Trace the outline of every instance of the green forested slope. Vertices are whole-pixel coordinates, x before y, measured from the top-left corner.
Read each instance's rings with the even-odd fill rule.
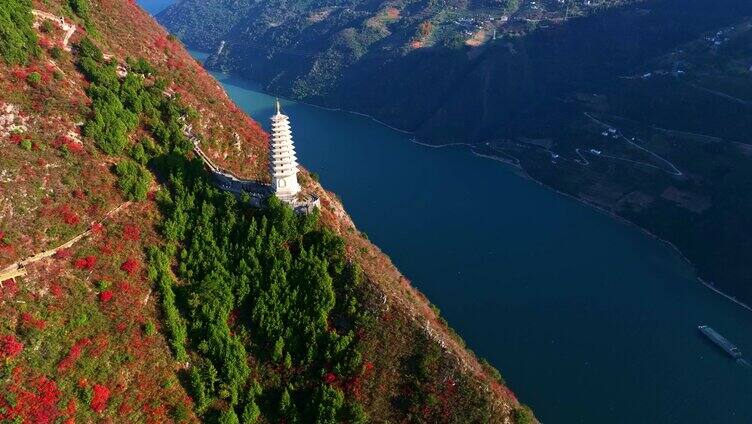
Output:
[[[532,422],[532,412],[520,404],[491,365],[482,365],[380,252],[358,233],[338,202],[301,169],[301,185],[322,196],[322,210],[313,215],[298,215],[274,198],[264,208],[252,208],[247,198],[219,191],[192,150],[195,141],[211,155],[222,148],[233,153],[217,160],[228,167],[241,162],[249,178],[266,178],[267,134],[226,97],[216,81],[195,63],[184,49],[131,0],[70,0],[0,3],[0,31],[3,35],[0,73],[0,271],[0,421],[44,424],[82,422],[350,423],[375,422],[474,423]],[[68,40],[66,33],[73,23],[77,28]],[[32,7],[45,13],[32,16]]]
[[[30,26],[33,20],[31,12],[31,0],[6,0],[2,8],[0,8],[0,55],[8,64],[22,64],[26,63],[30,56],[38,55],[40,51],[37,41],[37,36]]]

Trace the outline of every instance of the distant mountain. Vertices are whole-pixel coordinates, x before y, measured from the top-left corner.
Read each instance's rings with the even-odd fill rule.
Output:
[[[454,0],[401,2],[385,1],[280,1],[258,2],[247,0],[184,0],[163,11],[157,18],[189,47],[214,53],[209,60],[209,67],[235,72],[265,84],[272,91],[323,104],[340,106],[379,116],[397,126],[446,139],[450,137],[481,139],[498,132],[498,120],[519,107],[507,97],[511,94],[524,99],[534,91],[545,88],[528,69],[540,64],[525,59],[527,49],[541,49],[522,36],[541,28],[556,27],[561,37],[560,26],[576,17],[591,15],[621,4],[630,4],[636,1],[546,1],[510,0],[467,2]],[[567,34],[559,47],[547,54],[554,54],[592,34],[585,28]],[[441,115],[459,105],[464,110],[449,122]],[[495,83],[507,80],[517,88],[511,93]],[[489,99],[476,103],[483,96],[494,96],[494,91],[505,98],[499,102]],[[482,87],[490,83],[494,90],[466,91],[467,87]],[[597,37],[594,48],[612,43]]]
[[[238,74],[261,83],[266,90],[323,105],[365,112],[391,125],[413,131],[424,140],[436,143],[459,141],[474,143],[476,152],[505,160],[525,170],[535,180],[627,219],[677,246],[697,267],[701,276],[734,296],[752,303],[752,220],[744,211],[752,210],[752,139],[752,3],[746,0],[538,1],[275,1],[183,0],[164,11],[158,19],[190,47],[212,52],[207,66]]]

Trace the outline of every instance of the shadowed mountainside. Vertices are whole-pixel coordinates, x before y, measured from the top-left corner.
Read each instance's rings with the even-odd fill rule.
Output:
[[[740,0],[655,0],[601,3],[586,7],[584,2],[525,2],[354,2],[219,2],[209,3],[186,0],[161,13],[159,20],[191,46],[213,52],[207,66],[228,71],[261,83],[265,90],[310,102],[367,113],[395,127],[414,131],[423,140],[438,144],[460,141],[473,143],[476,152],[507,161],[543,183],[624,218],[675,245],[696,266],[701,277],[747,303],[752,302],[752,267],[746,259],[752,247],[752,221],[739,211],[752,207],[749,137],[752,130],[752,54],[750,50],[752,3]]]

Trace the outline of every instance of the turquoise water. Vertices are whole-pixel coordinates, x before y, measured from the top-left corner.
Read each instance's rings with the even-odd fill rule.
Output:
[[[160,12],[165,8],[175,2],[175,0],[139,0],[139,4],[146,10],[155,15]]]
[[[500,163],[478,157],[463,148],[432,149],[409,142],[410,136],[396,132],[363,117],[285,101],[282,106],[291,119],[297,149],[303,165],[320,174],[323,185],[339,194],[359,228],[387,253],[408,278],[440,308],[444,316],[476,352],[496,365],[522,401],[529,404],[544,423],[752,423],[752,370],[736,363],[698,333],[697,324],[708,324],[752,355],[752,314],[699,284],[689,266],[671,249],[634,228],[522,178]],[[274,99],[238,78],[215,74],[238,105],[268,129]]]

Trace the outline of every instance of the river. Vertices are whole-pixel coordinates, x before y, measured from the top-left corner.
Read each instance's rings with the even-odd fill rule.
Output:
[[[320,175],[323,186],[339,194],[356,223],[441,310],[444,317],[464,337],[470,347],[498,367],[512,389],[546,423],[752,423],[752,370],[736,362],[698,333],[698,324],[709,324],[739,346],[742,351],[752,354],[752,314],[700,284],[690,267],[671,248],[630,226],[522,177],[501,163],[475,156],[464,147],[428,148],[410,142],[411,136],[393,131],[367,118],[344,112],[329,111],[285,100],[282,108],[289,115],[301,164]],[[214,74],[239,106],[268,129],[274,98],[256,90],[252,84],[234,76]]]

